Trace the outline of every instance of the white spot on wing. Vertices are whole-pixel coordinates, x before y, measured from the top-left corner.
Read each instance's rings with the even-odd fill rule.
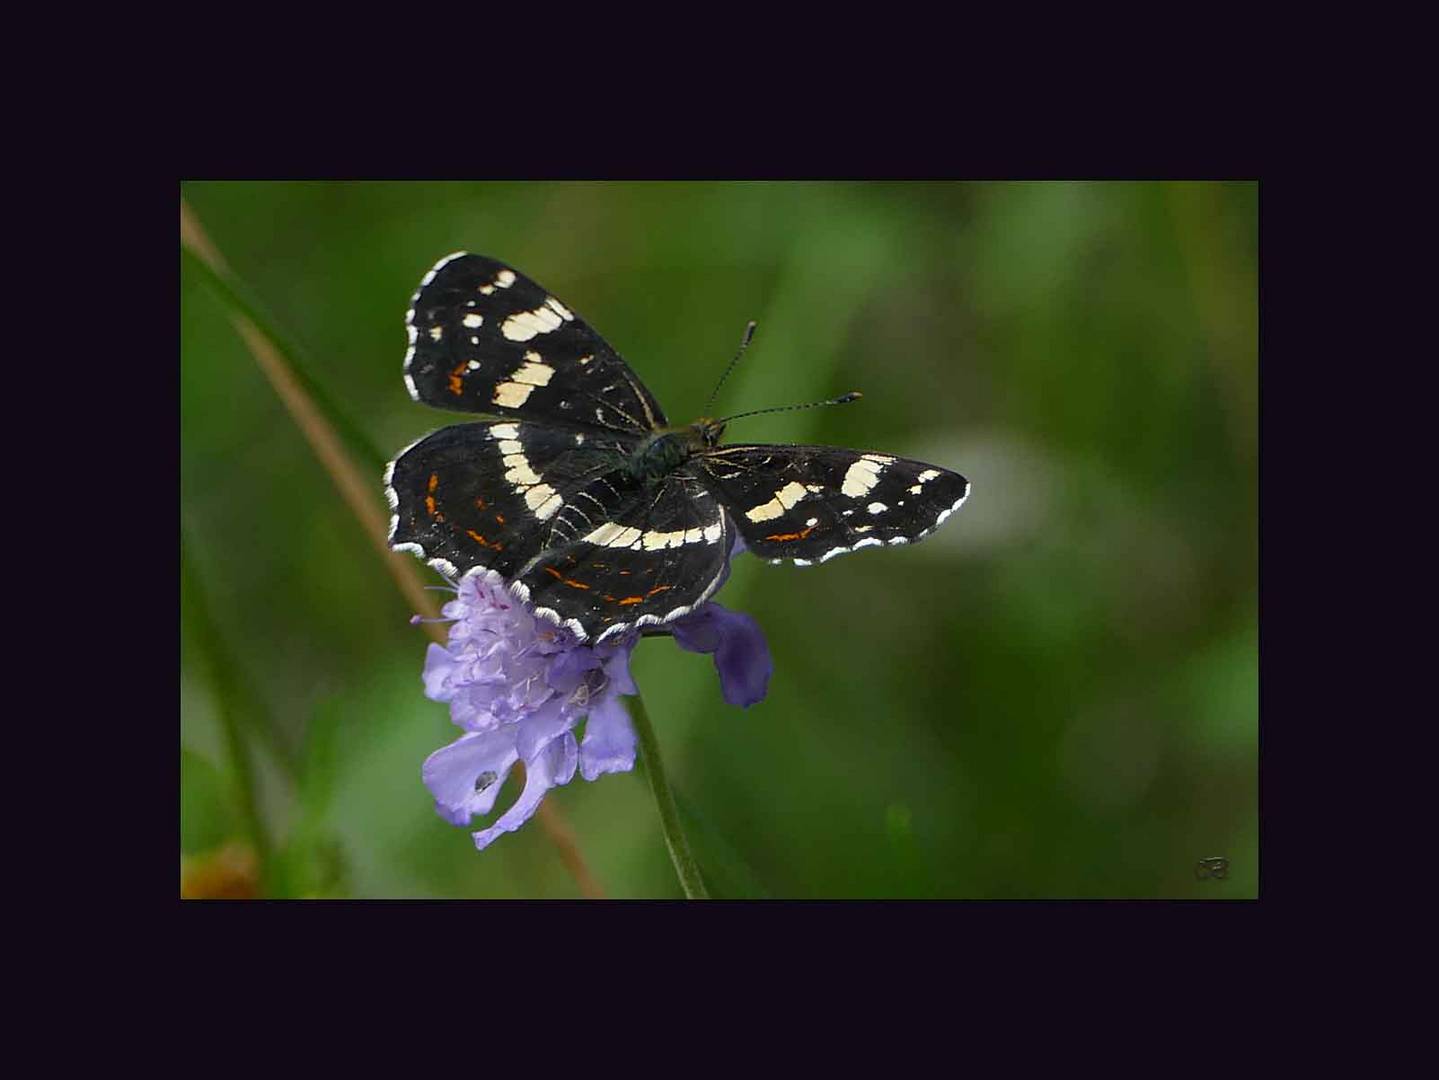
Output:
[[[869,504],[867,508],[868,514],[875,515],[885,512],[888,508],[886,504],[877,501]]]
[[[468,328],[473,329],[479,328],[483,323],[483,317],[477,313],[473,312],[465,315],[462,321],[463,325]]]
[[[846,472],[841,489],[843,495],[857,498],[866,494],[875,487],[885,463],[874,460],[874,456],[865,456],[853,463]]]
[[[563,504],[558,492],[547,484],[538,484],[526,491],[524,496],[526,504],[536,515],[541,520],[547,520],[557,512]]]
[[[601,525],[582,538],[584,541],[601,546],[616,548],[630,548],[643,536],[639,529],[610,522]]]
[[[508,470],[504,475],[505,480],[517,486],[526,486],[538,484],[541,479],[540,475],[536,474],[530,466],[524,454],[511,454],[502,459]]]
[[[805,485],[792,481],[777,492],[771,500],[746,512],[746,517],[753,522],[760,522],[777,518],[786,510],[791,508],[804,498],[807,492]]]
[[[495,404],[513,408],[522,406],[525,402],[534,388],[534,384],[511,382],[506,382],[496,385],[492,400]]]
[[[554,369],[544,363],[537,363],[526,361],[510,376],[513,381],[537,387],[547,386],[554,373]],[[538,356],[533,353],[528,353],[527,356]]]
[[[532,311],[518,313],[509,317],[501,326],[501,332],[507,339],[515,341],[527,341],[540,334],[548,333],[559,327],[565,319],[547,303]]]

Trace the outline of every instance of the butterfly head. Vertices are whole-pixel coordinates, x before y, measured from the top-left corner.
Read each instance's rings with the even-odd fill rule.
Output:
[[[689,428],[691,445],[698,449],[711,449],[718,446],[726,428],[727,420],[703,417],[695,421]]]

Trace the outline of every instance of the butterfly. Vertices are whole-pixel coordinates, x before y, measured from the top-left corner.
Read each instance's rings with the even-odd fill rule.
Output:
[[[518,271],[489,257],[456,252],[425,274],[406,317],[409,342],[403,377],[412,399],[431,406],[493,417],[441,428],[405,448],[386,468],[384,482],[392,514],[389,543],[395,550],[412,552],[452,579],[483,573],[503,582],[539,616],[597,643],[644,626],[669,624],[704,603],[724,581],[735,537],[767,561],[811,565],[863,547],[912,543],[931,533],[965,502],[970,484],[954,471],[888,454],[821,446],[720,444],[729,416],[672,428],[656,399],[609,344],[559,300]]]

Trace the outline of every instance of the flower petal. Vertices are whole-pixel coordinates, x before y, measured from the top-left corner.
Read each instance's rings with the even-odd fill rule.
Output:
[[[551,656],[545,678],[549,686],[559,693],[567,696],[574,692],[584,679],[586,673],[602,663],[592,648],[575,648]]]
[[[482,850],[504,833],[517,830],[534,814],[545,794],[551,787],[565,784],[573,777],[577,760],[577,747],[573,735],[568,733],[553,741],[532,761],[527,763],[527,774],[524,788],[516,802],[498,818],[491,827],[472,833],[476,849]]]
[[[624,646],[617,647],[614,654],[606,658],[603,662],[604,672],[609,681],[608,690],[614,693],[633,695],[638,694],[638,689],[630,672],[629,663],[637,638]]]
[[[430,643],[427,649],[422,676],[426,696],[432,700],[442,702],[449,701],[454,694],[453,678],[459,665],[458,659],[438,643]]]
[[[422,779],[435,798],[436,812],[451,824],[465,826],[476,815],[482,815],[490,811],[508,773],[518,757],[512,728],[479,734],[467,734],[430,755],[422,766]]]
[[[578,713],[566,708],[562,699],[555,697],[536,710],[520,719],[516,725],[516,749],[527,766],[558,737],[566,732],[578,722]]]
[[[615,693],[606,693],[590,711],[584,738],[579,749],[579,765],[582,776],[588,781],[593,781],[603,774],[631,770],[634,766],[637,738],[627,711]]]
[[[724,699],[728,704],[748,707],[764,699],[773,669],[773,664],[764,635],[757,622],[749,615],[728,610],[718,603],[710,602],[692,614],[672,624],[674,639],[680,647],[693,652],[713,653]]]

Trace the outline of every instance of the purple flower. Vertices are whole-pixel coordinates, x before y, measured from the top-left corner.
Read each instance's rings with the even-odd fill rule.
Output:
[[[476,574],[459,583],[456,599],[444,605],[443,615],[452,622],[447,646],[429,645],[423,675],[426,696],[450,704],[451,720],[466,733],[425,760],[421,776],[435,798],[437,813],[452,824],[466,827],[474,816],[490,813],[506,777],[517,761],[525,762],[526,780],[519,798],[488,827],[472,833],[479,850],[528,821],[549,789],[569,782],[577,769],[586,780],[633,768],[637,739],[619,695],[636,693],[628,662],[640,635],[633,633],[599,645],[580,644],[569,631],[537,618],[494,575]],[[725,701],[746,707],[764,699],[773,665],[762,633],[754,619],[711,602],[667,626],[682,649],[713,654]],[[582,741],[573,730],[587,717]]]

